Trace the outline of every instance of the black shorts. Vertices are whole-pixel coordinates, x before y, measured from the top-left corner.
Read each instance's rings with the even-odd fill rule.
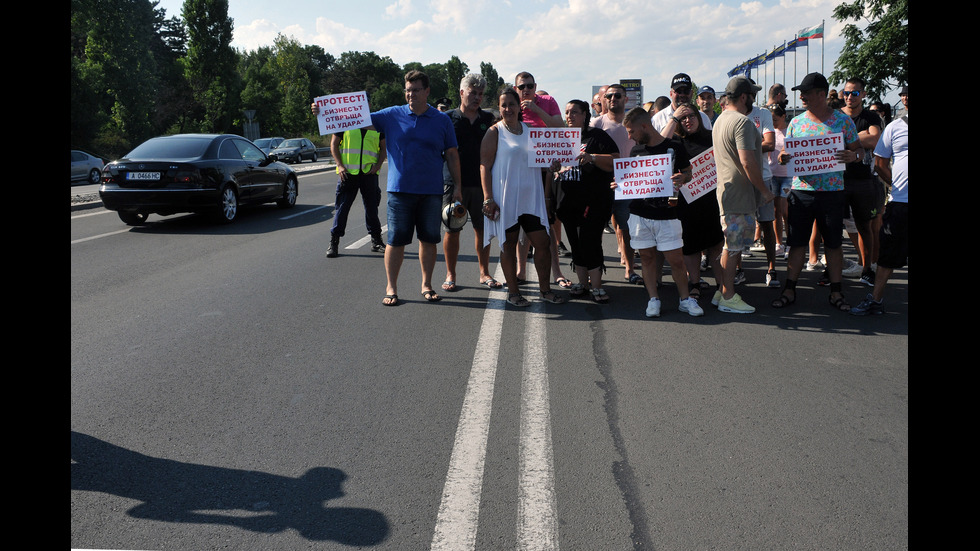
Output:
[[[879,235],[880,243],[878,265],[893,269],[900,269],[908,263],[908,203],[896,202],[890,202],[885,209],[882,226]]]
[[[827,191],[819,192],[796,190],[792,190],[787,198],[788,208],[787,222],[788,226],[788,235],[787,244],[791,247],[803,247],[808,245],[812,232],[812,228],[815,220],[827,250],[841,248],[843,228],[843,215],[845,207],[844,191]]]
[[[846,204],[850,211],[850,217],[856,221],[869,221],[876,217],[880,212],[878,203],[880,195],[879,191],[881,187],[874,178],[865,179],[861,178],[845,178],[844,191]]]
[[[484,226],[484,215],[482,211],[483,205],[483,191],[481,187],[471,186],[471,187],[461,187],[462,204],[467,210],[471,222],[475,231],[482,231]],[[443,208],[444,208],[453,202],[454,183],[444,183]],[[456,233],[463,229],[453,230],[446,228],[446,232]]]
[[[531,214],[523,214],[518,217],[518,222],[504,231],[507,234],[517,233],[521,228],[527,234],[537,231],[545,231],[547,230],[538,216]]]

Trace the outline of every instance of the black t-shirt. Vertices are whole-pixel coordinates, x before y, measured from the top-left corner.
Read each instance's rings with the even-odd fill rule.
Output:
[[[582,219],[608,219],[611,214],[613,191],[610,187],[613,177],[612,173],[600,169],[592,163],[574,167],[559,174],[557,185],[558,206],[557,213],[562,222],[576,222]],[[593,154],[619,154],[618,146],[606,132],[598,128],[590,127],[583,130],[581,151]]]
[[[865,157],[856,161],[845,165],[844,176],[845,180],[853,178],[856,179],[867,179],[872,177],[873,151],[869,150],[865,152]],[[881,120],[879,116],[864,107],[861,112],[856,116],[851,117],[856,127],[858,132],[866,131],[872,126],[878,126],[880,132],[881,126]]]
[[[679,142],[673,139],[666,139],[654,146],[636,145],[630,152],[631,157],[668,154],[669,150],[673,150],[674,160],[674,173],[690,167],[690,157],[685,147]],[[667,197],[654,197],[650,198],[634,199],[630,204],[630,213],[652,220],[668,220],[677,218],[677,207],[671,207]]]
[[[480,109],[476,120],[471,123],[460,109],[455,109],[447,113],[452,122],[456,135],[460,160],[461,180],[462,187],[481,187],[480,166],[480,152],[482,141],[487,131],[494,123],[494,116],[490,112]]]

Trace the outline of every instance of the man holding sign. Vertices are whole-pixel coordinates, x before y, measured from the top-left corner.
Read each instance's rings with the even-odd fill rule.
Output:
[[[629,138],[637,143],[630,153],[630,159],[614,159],[617,181],[612,184],[618,191],[625,199],[635,194],[634,189],[645,189],[649,195],[630,201],[628,223],[630,243],[640,252],[644,283],[650,297],[646,309],[646,317],[660,317],[661,307],[655,275],[658,251],[664,255],[671,267],[671,274],[680,295],[679,310],[694,316],[702,316],[704,312],[695,299],[689,295],[687,274],[682,253],[683,240],[681,224],[677,217],[676,198],[676,188],[691,180],[690,160],[685,148],[679,142],[667,139],[654,130],[648,113],[638,106],[625,115],[624,122]]]
[[[807,110],[790,121],[786,134],[786,149],[780,154],[779,163],[784,164],[790,163],[790,174],[794,176],[788,201],[788,244],[791,248],[788,263],[787,280],[780,297],[772,302],[773,308],[782,308],[795,303],[797,280],[802,269],[814,220],[823,238],[827,260],[831,291],[828,302],[840,311],[850,311],[850,306],[841,292],[843,254],[841,249],[845,200],[843,172],[846,164],[863,157],[857,129],[849,116],[829,107],[827,100],[829,84],[821,73],[810,73],[799,84],[791,89],[800,92],[800,99]]]

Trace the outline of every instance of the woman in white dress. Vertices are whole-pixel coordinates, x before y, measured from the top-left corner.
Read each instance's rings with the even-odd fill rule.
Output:
[[[488,130],[481,145],[481,178],[484,196],[483,212],[486,218],[484,228],[484,244],[488,245],[495,235],[501,240],[500,261],[509,291],[508,303],[521,308],[530,304],[521,294],[517,278],[517,256],[516,249],[519,233],[522,228],[534,247],[534,259],[542,300],[558,304],[566,302],[568,298],[550,290],[551,242],[548,233],[548,213],[552,207],[546,203],[551,179],[545,170],[528,167],[528,128],[521,120],[520,98],[511,86],[501,89],[498,99],[502,120]]]

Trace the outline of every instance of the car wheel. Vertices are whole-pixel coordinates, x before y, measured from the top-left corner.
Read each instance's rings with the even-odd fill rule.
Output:
[[[101,172],[97,169],[93,168],[90,172],[88,178],[88,182],[91,184],[99,184],[101,179]]]
[[[283,196],[277,201],[277,205],[281,208],[292,208],[296,203],[298,195],[298,183],[293,177],[289,177],[286,182]]]
[[[118,211],[118,215],[122,222],[130,226],[140,226],[144,225],[148,217],[148,213],[129,211]]]
[[[312,155],[312,157],[311,161],[313,162],[317,162],[318,158],[317,152],[315,150]]]
[[[222,189],[218,214],[219,220],[223,223],[231,223],[236,219],[238,210],[238,201],[237,194],[234,188],[229,185]]]

